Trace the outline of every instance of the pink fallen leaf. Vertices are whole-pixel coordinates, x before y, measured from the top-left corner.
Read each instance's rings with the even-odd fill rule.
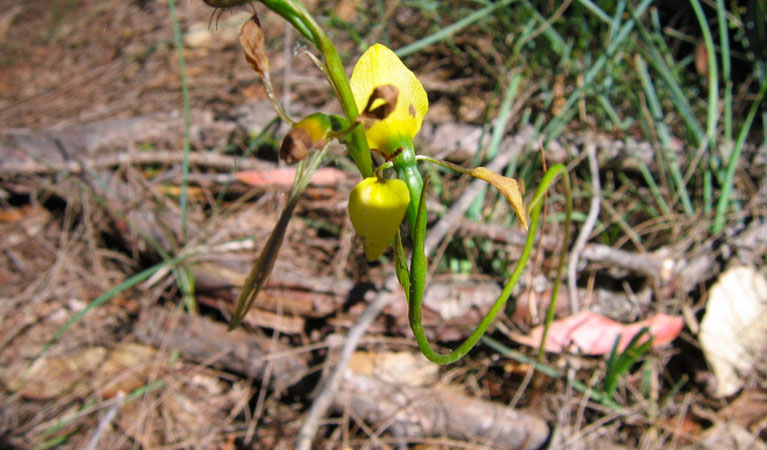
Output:
[[[653,336],[653,347],[661,346],[672,342],[680,333],[684,324],[682,317],[658,314],[648,319],[631,324],[623,324],[596,313],[585,311],[551,323],[545,346],[545,351],[557,353],[568,352],[591,355],[601,355],[608,354],[611,350],[616,338],[620,336],[618,351],[624,350],[635,335],[643,328],[649,328],[649,334]],[[516,342],[533,347],[539,347],[543,331],[543,325],[534,328],[529,335],[512,335],[511,338]],[[646,334],[640,340],[640,344],[648,339]]]
[[[281,168],[278,169],[242,171],[234,174],[235,179],[245,184],[253,186],[282,186],[289,187],[292,185],[296,172],[296,168]],[[343,181],[346,176],[342,171],[331,168],[323,168],[316,171],[312,176],[310,180],[311,184],[317,186],[329,186],[337,184]]]

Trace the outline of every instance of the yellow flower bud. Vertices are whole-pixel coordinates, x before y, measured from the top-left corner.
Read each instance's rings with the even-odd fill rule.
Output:
[[[406,185],[402,180],[396,179],[379,180],[376,176],[362,180],[352,191],[349,200],[348,210],[351,221],[355,229],[362,239],[365,255],[368,261],[374,261],[380,257],[394,238],[397,230],[405,215],[410,199],[410,195]]]
[[[280,157],[289,164],[305,159],[311,150],[320,149],[326,144],[328,135],[331,130],[331,118],[321,113],[314,113],[304,118],[293,126],[289,133],[284,138],[279,151]]]

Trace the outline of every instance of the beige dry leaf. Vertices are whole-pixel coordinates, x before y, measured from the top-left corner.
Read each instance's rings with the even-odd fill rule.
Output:
[[[705,357],[711,367],[717,383],[715,395],[719,397],[729,396],[737,392],[743,385],[747,376],[758,370],[757,363],[767,355],[767,281],[758,271],[750,267],[741,266],[729,269],[721,275],[710,291],[705,314],[702,320],[699,337]]]
[[[66,357],[48,356],[41,358],[34,362],[29,371],[25,373],[25,365],[21,367],[18,376],[10,386],[14,389],[18,389],[25,398],[42,400],[54,398],[87,387],[95,370],[101,365],[107,355],[107,349],[99,346],[85,348],[77,354]]]
[[[94,379],[103,398],[113,398],[120,392],[129,393],[146,384],[153,370],[157,371],[160,365],[153,365],[156,359],[157,351],[152,347],[135,343],[125,342],[120,344],[110,352],[107,358],[102,362]]]
[[[422,357],[410,352],[370,352],[358,351],[353,354],[349,364],[349,370],[355,373],[375,377],[382,381],[393,384],[400,384],[410,386],[425,386],[433,383],[438,377],[439,366],[429,362]]]
[[[484,167],[479,167],[474,169],[470,172],[472,176],[483,180],[494,186],[498,191],[502,193],[507,200],[511,205],[521,224],[524,229],[528,229],[527,213],[522,196],[524,188],[515,179],[503,176],[492,171]]]
[[[140,447],[147,448],[224,448],[223,444],[227,439],[227,430],[243,426],[234,419],[248,403],[242,401],[252,395],[247,383],[241,382],[228,383],[221,378],[217,372],[180,361],[172,366],[167,366],[162,378],[166,384],[162,389],[148,394],[139,399],[124,403],[114,424]]]

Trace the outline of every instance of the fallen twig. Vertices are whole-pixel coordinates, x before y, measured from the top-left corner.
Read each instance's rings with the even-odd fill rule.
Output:
[[[301,450],[309,450],[313,439],[318,429],[320,421],[332,403],[336,394],[351,357],[358,345],[359,341],[370,325],[390,302],[392,289],[397,283],[396,277],[390,277],[385,284],[386,290],[379,292],[378,296],[371,302],[357,320],[356,324],[348,332],[345,344],[336,362],[334,369],[328,376],[324,377],[318,391],[319,393],[315,398],[298,434],[295,448]]]
[[[588,215],[576,239],[569,256],[568,267],[568,286],[570,310],[572,314],[579,312],[580,308],[578,300],[576,272],[579,259],[599,216],[601,200],[601,188],[599,174],[599,168],[596,153],[596,148],[594,144],[587,144],[585,150],[587,154],[591,176],[591,185],[592,195]]]
[[[181,164],[183,157],[182,151],[155,150],[150,152],[124,153],[125,152],[97,156],[90,159],[76,160],[72,159],[61,162],[39,162],[32,159],[27,159],[12,165],[8,164],[0,165],[0,175],[42,175],[63,173],[74,174],[80,174],[92,170],[105,169],[128,165],[169,164]],[[231,171],[237,168],[241,170],[262,170],[274,168],[275,164],[263,161],[230,156],[212,152],[192,152],[189,156],[189,164],[221,170]]]
[[[496,448],[538,448],[546,441],[549,431],[545,422],[537,417],[516,411],[501,404],[467,396],[449,387],[424,387],[406,386],[380,380],[374,376],[361,374],[346,368],[345,359],[336,363],[332,377],[338,377],[336,395],[328,394],[333,409],[351,408],[351,414],[377,427],[376,434],[389,429],[404,440],[428,437],[447,437],[476,442]],[[196,317],[160,308],[150,308],[145,311],[136,323],[135,335],[140,342],[157,347],[164,343],[185,359],[210,363],[215,367],[244,374],[260,380],[267,360],[274,364],[274,382],[277,389],[292,385],[306,373],[307,361],[302,355],[307,349],[277,349],[275,353],[266,353],[272,343],[270,339],[257,337],[242,330],[226,331],[226,325],[204,317]],[[344,353],[352,353],[367,326],[387,302],[387,293],[383,292],[368,308],[369,316],[350,332],[352,343],[346,343]],[[177,320],[174,327],[167,326]]]
[[[136,323],[135,334],[138,342],[156,347],[164,346],[178,352],[186,359],[201,362],[208,362],[213,357],[217,357],[211,365],[244,374],[253,379],[261,379],[268,359],[274,365],[273,376],[275,388],[281,390],[293,384],[305,375],[308,364],[304,356],[289,352],[287,347],[274,343],[268,338],[257,337],[241,329],[228,332],[225,324],[199,316],[191,316],[178,311],[155,308],[149,308],[144,312]],[[272,347],[272,354],[266,351]]]
[[[98,448],[99,442],[107,429],[112,423],[117,413],[124,395],[122,392],[118,392],[117,397],[113,403],[102,417],[99,422],[96,430],[92,436],[85,450],[94,450]]]
[[[403,440],[428,436],[445,436],[450,438],[479,443],[496,449],[537,449],[545,443],[550,430],[544,421],[534,416],[520,412],[501,404],[467,396],[448,387],[442,389],[399,385],[383,382],[373,376],[357,374],[348,369],[344,376],[345,383],[335,400],[336,406],[349,405],[351,413],[374,425],[382,424]]]

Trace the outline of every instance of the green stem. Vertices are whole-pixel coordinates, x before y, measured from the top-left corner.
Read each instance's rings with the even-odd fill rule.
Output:
[[[551,298],[545,319],[543,332],[537,356],[537,362],[542,362],[544,355],[547,336],[556,311],[559,290],[561,285],[562,273],[565,266],[567,253],[565,250],[570,241],[571,227],[571,220],[573,205],[569,174],[565,171],[563,174],[563,181],[566,199],[566,210],[567,218],[565,222],[564,237],[564,245],[560,253],[554,284],[552,289]]]
[[[284,18],[289,22],[305,37],[316,46],[323,57],[325,74],[334,90],[348,122],[352,124],[359,114],[344,67],[336,49],[332,42],[301,3],[297,1],[287,0],[261,0],[264,5]],[[349,152],[363,177],[370,177],[373,173],[372,160],[364,131],[358,126],[351,134]]]
[[[408,206],[407,215],[410,230],[412,235],[416,235],[419,228],[417,224],[417,217],[419,210],[419,200],[422,196],[423,186],[423,181],[420,173],[417,168],[417,161],[412,141],[403,141],[402,146],[402,151],[393,161],[398,177],[406,183],[410,194],[411,200]],[[425,233],[425,220],[423,226]]]
[[[327,36],[318,27],[319,35],[317,46],[324,58],[326,75],[334,89],[343,111],[349,123],[353,123],[359,114],[343,65],[335,47]],[[373,168],[370,152],[362,127],[357,126],[351,133],[349,152],[363,177],[372,176]]]
[[[414,240],[410,271],[410,288],[408,292],[409,316],[411,328],[421,351],[430,361],[440,364],[449,364],[458,360],[468,353],[485,333],[497,316],[504,308],[514,288],[518,282],[525,268],[531,254],[543,204],[544,194],[554,182],[557,176],[562,175],[566,186],[567,204],[567,227],[569,231],[572,201],[569,189],[569,178],[564,164],[556,164],[545,173],[529,205],[530,223],[528,234],[522,253],[504,289],[494,304],[471,335],[454,350],[446,354],[435,351],[431,346],[424,332],[422,321],[422,306],[427,266],[424,244],[425,240],[425,233],[413,233]],[[418,207],[415,230],[419,230],[426,225],[426,210],[423,192]],[[555,290],[559,288],[564,258],[561,256],[555,282]]]

